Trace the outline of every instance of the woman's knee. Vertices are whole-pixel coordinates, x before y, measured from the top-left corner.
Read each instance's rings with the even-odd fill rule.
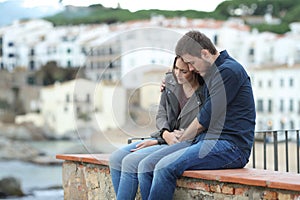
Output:
[[[110,165],[111,164],[120,164],[121,166],[122,161],[127,155],[131,153],[130,149],[133,147],[130,147],[134,145],[131,144],[126,146],[125,146],[112,152],[109,158]]]
[[[124,171],[132,173],[137,173],[138,171],[138,167],[145,156],[145,155],[137,153],[131,153],[124,157],[122,161],[122,171]]]
[[[110,168],[116,169],[117,170],[121,170],[121,166],[124,155],[125,154],[122,154],[118,151],[120,150],[118,150],[114,152],[110,155],[109,160],[109,164]]]

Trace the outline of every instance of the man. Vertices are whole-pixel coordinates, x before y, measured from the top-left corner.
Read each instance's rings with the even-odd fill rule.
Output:
[[[190,169],[215,169],[242,168],[247,164],[253,144],[255,123],[255,107],[250,79],[243,67],[238,62],[228,55],[227,51],[218,52],[213,44],[207,36],[197,31],[190,31],[183,36],[178,42],[176,46],[176,54],[182,58],[184,62],[188,64],[190,70],[198,73],[205,79],[204,95],[206,99],[202,108],[188,128],[179,134],[180,131],[175,131],[171,133],[166,132],[161,135],[170,146],[164,148],[147,157],[139,164],[138,175],[142,197],[144,199],[173,199],[177,178],[181,176],[184,171]]]

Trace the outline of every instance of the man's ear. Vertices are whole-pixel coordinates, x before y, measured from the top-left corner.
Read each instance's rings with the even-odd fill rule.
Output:
[[[204,49],[201,50],[201,55],[202,59],[206,59],[206,60],[210,58],[210,55],[208,50]]]
[[[208,50],[204,49],[202,49],[201,52],[201,58],[206,61],[210,61],[211,57],[211,55]]]

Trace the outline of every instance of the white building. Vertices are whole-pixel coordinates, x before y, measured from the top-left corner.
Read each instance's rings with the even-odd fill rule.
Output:
[[[1,48],[2,52],[1,63],[1,68],[7,69],[10,71],[17,67],[25,67],[31,68],[34,61],[33,57],[35,53],[34,51],[34,47],[37,43],[42,42],[45,38],[45,36],[53,27],[52,23],[42,20],[37,19],[33,20],[23,21],[18,21],[14,22],[11,26],[4,27],[1,32],[0,39],[2,43]]]
[[[87,127],[91,127],[97,130],[104,131],[111,128],[115,128],[124,125],[125,119],[125,90],[116,86],[107,86],[103,83],[96,84],[98,83],[83,79],[78,79],[67,82],[55,84],[42,89],[40,98],[41,102],[41,113],[45,119],[45,123],[53,132],[53,136],[63,137],[66,133],[75,131]],[[118,106],[117,111],[113,112],[114,106]]]
[[[250,33],[250,28],[241,21],[237,19],[233,19],[226,21],[221,21],[209,19],[193,19],[179,18],[167,19],[162,16],[155,16],[149,20],[142,20],[114,25],[85,25],[75,26],[55,27],[49,22],[39,19],[24,21],[17,21],[12,25],[1,28],[0,33],[0,54],[1,68],[5,68],[11,70],[17,67],[27,67],[28,69],[35,70],[50,61],[56,61],[58,65],[62,67],[78,67],[87,66],[87,69],[108,68],[112,65],[122,66],[121,75],[112,70],[112,76],[123,76],[133,69],[140,66],[151,64],[169,65],[170,60],[166,52],[173,53],[176,42],[182,35],[189,30],[199,30],[203,32],[215,43],[219,50],[227,49],[232,56],[248,67],[256,67],[267,63],[286,64],[292,65],[300,62],[300,48],[298,44],[300,39],[299,32],[299,23],[291,23],[291,32],[283,35],[279,35],[272,33],[259,33],[255,30]],[[111,49],[113,49],[113,55],[117,55],[117,57],[109,58]],[[105,45],[98,50],[92,51],[101,44]],[[126,81],[127,87],[132,87],[132,83]],[[105,60],[95,59],[95,55]],[[91,55],[93,59],[88,59]]]
[[[36,70],[50,61],[55,61],[59,67],[80,67],[84,65],[85,61],[85,55],[80,44],[76,42],[80,35],[84,35],[90,30],[89,26],[77,26],[55,27],[48,21],[37,19],[38,20],[18,21],[11,25],[12,26],[3,27],[0,32],[0,47],[2,52],[0,53],[1,69],[7,69],[10,71],[17,67],[27,68],[29,70]]]
[[[141,107],[146,110],[149,110],[149,112],[154,112],[152,113],[156,115],[160,99],[161,94],[160,87],[162,81],[165,76],[166,71],[168,70],[164,68],[162,68],[157,70],[152,70],[144,73],[141,86],[139,89],[140,91],[140,95]],[[170,67],[167,69],[171,69],[171,65]]]
[[[257,116],[256,121],[256,130],[269,130],[298,129],[300,128],[300,98],[299,94],[300,88],[300,81],[299,77],[300,71],[300,64],[292,67],[285,66],[269,67],[253,68],[249,70],[251,76],[253,87],[254,96],[256,105]]]

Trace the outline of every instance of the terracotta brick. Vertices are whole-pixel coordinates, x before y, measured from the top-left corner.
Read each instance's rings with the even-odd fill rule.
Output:
[[[208,184],[204,182],[190,182],[185,179],[181,179],[177,180],[177,186],[185,188],[188,188],[197,190],[201,190],[209,192],[210,191],[209,184]]]
[[[293,196],[295,195],[288,194],[278,193],[278,199],[281,200],[292,200],[295,198]]]
[[[227,185],[223,185],[221,189],[222,191],[222,193],[227,194],[233,195],[234,193],[234,188]]]
[[[221,193],[221,189],[220,185],[210,185],[210,191],[212,192]]]
[[[198,189],[203,190],[208,192],[210,191],[209,186],[210,185],[203,183],[205,182],[190,182],[188,185],[188,187],[194,189]]]
[[[235,188],[234,194],[236,195],[240,195],[243,196],[247,195],[249,189],[247,188]]]
[[[271,191],[265,191],[263,194],[263,199],[266,200],[277,200],[278,198],[277,199],[277,195],[278,197],[277,192]]]

